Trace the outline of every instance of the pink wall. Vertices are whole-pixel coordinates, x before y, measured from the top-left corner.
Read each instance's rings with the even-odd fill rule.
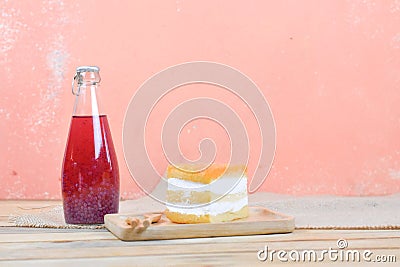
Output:
[[[76,65],[95,64],[101,66],[102,88],[120,164],[122,197],[137,197],[140,193],[125,167],[122,150],[122,127],[125,110],[132,95],[147,78],[166,67],[187,61],[202,60],[215,61],[235,67],[253,79],[262,90],[274,113],[277,130],[277,148],[274,166],[260,190],[272,192],[294,194],[378,195],[400,192],[400,1],[332,1],[100,1],[10,1],[0,0],[0,154],[0,198],[60,198],[60,171],[74,98],[70,92],[70,84]],[[249,166],[250,173],[254,171],[259,133],[255,133],[256,125],[250,113],[238,99],[210,86],[200,87],[188,86],[186,93],[168,96],[163,105],[164,110],[173,106],[174,101],[203,94],[222,99],[237,109],[251,133],[252,147],[252,161]],[[189,125],[181,136],[191,144],[208,133],[202,128]],[[154,164],[162,172],[165,162],[157,155]],[[183,150],[195,158],[197,151],[187,144]],[[215,135],[217,143],[224,142],[224,135]],[[152,129],[156,136],[158,127]]]

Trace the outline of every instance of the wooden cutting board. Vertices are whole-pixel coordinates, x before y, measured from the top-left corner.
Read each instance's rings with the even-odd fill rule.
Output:
[[[188,238],[209,237],[228,236],[251,235],[279,233],[288,233],[294,231],[294,218],[290,216],[284,215],[267,209],[262,207],[249,207],[249,217],[229,222],[212,223],[190,224],[178,224],[171,222],[164,214],[159,222],[151,224],[145,231],[138,233],[129,225],[126,222],[127,217],[142,217],[142,214],[109,214],[105,215],[105,225],[115,236],[124,241],[145,240],[158,240]]]

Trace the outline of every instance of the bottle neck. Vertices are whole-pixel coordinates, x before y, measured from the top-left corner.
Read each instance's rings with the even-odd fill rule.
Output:
[[[73,116],[98,116],[103,115],[101,108],[100,102],[99,91],[99,83],[83,83],[79,84],[75,95],[76,95],[73,113]]]

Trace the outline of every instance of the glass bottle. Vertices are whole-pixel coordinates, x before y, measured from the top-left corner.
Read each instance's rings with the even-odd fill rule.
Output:
[[[99,83],[101,79],[99,73],[99,68],[95,66],[81,66],[76,69],[76,74],[73,80],[72,87],[72,92],[75,96],[75,101],[68,139],[64,157],[62,172],[62,191],[64,214],[66,223],[73,224],[97,224],[104,223],[104,214],[117,213],[119,206],[119,172],[117,160],[106,114],[100,112],[98,93]]]

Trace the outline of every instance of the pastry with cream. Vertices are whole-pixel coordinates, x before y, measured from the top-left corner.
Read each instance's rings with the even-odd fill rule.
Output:
[[[214,164],[205,169],[200,171],[196,171],[195,166],[181,166],[175,167],[171,165],[167,168],[166,177],[168,182],[167,197],[167,206],[166,215],[172,222],[181,223],[196,223],[219,222],[224,222],[247,217],[248,213],[247,178],[246,167],[241,165],[229,166]]]

